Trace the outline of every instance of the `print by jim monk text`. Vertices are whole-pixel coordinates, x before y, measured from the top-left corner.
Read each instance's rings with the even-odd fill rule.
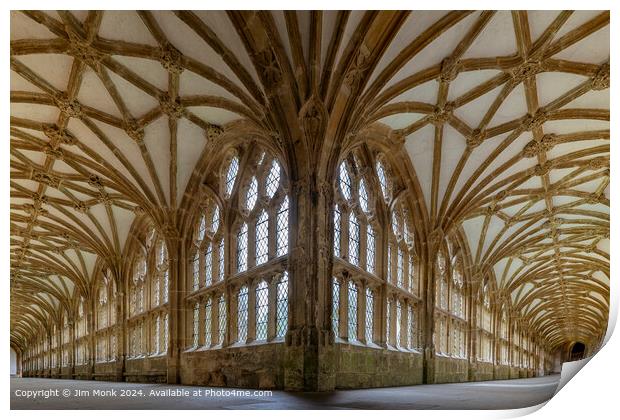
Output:
[[[121,398],[189,398],[193,397],[220,398],[254,398],[270,397],[274,394],[269,390],[216,389],[209,388],[205,389],[189,389],[185,388],[157,389],[146,390],[138,389],[93,389],[89,390],[48,388],[49,389],[29,390],[22,390],[18,389],[14,391],[15,396],[19,398],[30,399],[43,399],[79,397],[102,398],[108,397]]]

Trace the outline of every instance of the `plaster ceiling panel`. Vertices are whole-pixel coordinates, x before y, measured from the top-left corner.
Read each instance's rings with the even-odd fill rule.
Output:
[[[495,174],[493,172],[500,169],[500,167],[508,162],[516,156],[518,156],[525,146],[531,139],[531,133],[523,133],[502,149],[498,156],[494,158],[493,163],[484,170],[479,180],[483,180],[488,177],[493,176],[489,179],[493,181],[502,180],[527,169],[535,165],[535,159],[524,159],[520,161],[514,159],[513,164]]]
[[[38,24],[20,11],[11,10],[10,15],[10,36],[11,40],[24,39],[52,39],[56,37],[53,33],[44,26]]]
[[[221,42],[228,47],[230,51],[234,52],[236,58],[241,63],[243,67],[252,77],[255,82],[259,81],[255,68],[237,31],[233,30],[233,26],[226,11],[222,10],[212,10],[208,11],[195,11],[196,15],[213,31]],[[289,39],[286,36],[284,40]],[[260,87],[260,83],[256,84]]]
[[[204,106],[199,106],[197,107],[188,107],[187,109],[191,111],[203,120],[210,123],[222,126],[236,120],[240,119],[239,115],[233,112],[224,109]]]
[[[90,207],[89,210],[90,213],[99,224],[104,232],[108,240],[112,243],[113,233],[113,228],[110,220],[107,213],[105,205],[101,204],[97,204]],[[98,229],[97,231],[97,235],[102,236]]]
[[[583,83],[589,80],[589,78],[585,76],[568,73],[554,72],[544,72],[536,75],[536,83],[539,105],[541,108],[547,105]],[[574,107],[572,101],[564,107]]]
[[[557,59],[582,62],[594,64],[601,64],[609,60],[610,42],[609,24],[580,41],[555,54],[553,58]]]
[[[105,70],[117,90],[121,95],[122,100],[130,115],[133,119],[138,119],[153,109],[159,107],[158,101],[154,98],[125,79],[110,70]]]
[[[11,69],[10,76],[10,87],[11,91],[21,91],[39,93],[46,93],[45,91],[31,83],[16,72]]]
[[[427,68],[440,63],[445,58],[451,55],[453,51],[459,43],[466,32],[478,18],[480,12],[474,12],[464,18],[453,26],[444,31],[441,35],[436,38],[427,46],[404,65],[390,80],[386,87],[394,85],[405,78]]]
[[[38,122],[51,123],[55,123],[57,120],[60,113],[57,107],[44,105],[35,105],[28,103],[11,103],[10,109],[12,117],[38,121]]]
[[[130,70],[141,78],[145,80],[157,88],[162,91],[167,91],[168,87],[168,71],[157,61],[142,58],[118,55],[112,55],[113,59]]]
[[[385,117],[380,119],[379,122],[388,125],[392,130],[403,129],[427,116],[425,114],[411,113],[400,113]]]
[[[117,40],[130,42],[154,47],[158,47],[158,43],[150,33],[140,17],[136,12],[127,10],[123,11],[105,10],[98,33],[99,37],[111,40]]]
[[[480,216],[478,217],[472,218],[463,222],[463,227],[467,241],[468,241],[470,251],[474,256],[478,249],[478,241],[484,224],[485,216]]]
[[[525,91],[523,83],[521,83],[512,90],[504,100],[491,120],[488,127],[493,127],[522,117],[528,113],[528,109],[525,97]]]
[[[83,73],[82,81],[78,95],[76,99],[83,105],[91,107],[104,112],[118,118],[122,119],[122,114],[103,84],[97,75],[92,71],[88,70]]]
[[[228,91],[221,86],[206,79],[199,75],[188,70],[181,73],[180,82],[179,94],[181,97],[197,95],[208,95],[221,97],[237,103],[241,104],[239,98]]]
[[[131,225],[135,219],[135,214],[132,212],[116,206],[112,206],[112,210],[115,222],[120,244],[120,249],[123,250],[125,246],[127,238],[128,238]]]
[[[558,15],[559,13],[558,11],[550,10],[534,10],[532,11],[527,11],[528,23],[530,31],[530,35],[533,42],[537,40],[545,31]]]
[[[560,109],[573,108],[600,109],[610,109],[610,89],[605,89],[603,90],[591,90],[573,100],[567,104],[561,107]]]
[[[577,12],[573,12],[572,14],[562,26],[555,35],[554,40],[556,40],[562,37],[571,31],[576,29],[602,13],[601,11],[594,11],[580,10]]]
[[[584,131],[605,130],[609,130],[609,121],[582,119],[566,119],[562,120],[555,120],[547,121],[543,124],[545,133],[568,134]]]
[[[431,81],[424,83],[404,92],[398,96],[388,102],[388,104],[392,104],[400,102],[405,102],[410,101],[421,102],[434,105],[437,101],[437,93],[439,85],[436,80],[431,80]]]
[[[503,88],[503,84],[481,96],[461,106],[454,111],[455,115],[466,123],[472,128],[476,128],[483,119],[487,111],[496,99]]]
[[[28,55],[20,55],[14,59],[27,67],[30,71],[34,73],[57,90],[63,92],[67,89],[70,73],[74,60],[71,56],[59,54],[32,54]]]
[[[513,27],[513,20],[510,11],[498,11],[472,44],[464,54],[462,59],[501,56],[509,56],[517,53],[516,42]]]
[[[369,84],[373,82],[391,61],[392,62],[405,47],[410,44],[427,29],[444,16],[446,15],[447,11],[412,11],[409,15],[396,35],[393,41],[389,46],[371,75]],[[430,61],[425,63],[428,66],[436,63]],[[399,80],[392,79],[391,84]],[[411,71],[408,75],[413,74]]]
[[[242,86],[242,84],[236,75],[218,54],[199,36],[189,27],[181,22],[171,11],[153,11],[152,13],[159,24],[169,42],[185,55],[194,59],[212,68],[229,79],[237,86]]]
[[[291,42],[290,38],[288,36],[288,31],[286,23],[286,19],[283,11],[274,11],[272,15],[273,15],[274,20],[277,30],[290,63],[294,63],[293,58]]]
[[[410,158],[426,203],[426,207],[430,209],[430,202],[432,179],[433,145],[434,143],[434,130],[432,126],[426,126],[412,135],[408,136],[405,143],[405,147]]]
[[[605,146],[609,147],[610,143],[610,139],[596,139],[594,140],[574,141],[563,143],[557,144],[554,148],[547,152],[547,157],[550,159],[556,159],[562,156],[564,156],[579,150],[594,148]]]
[[[486,82],[501,74],[503,72],[496,70],[488,70],[463,71],[459,72],[456,78],[450,84],[448,99],[448,101],[453,101]]]
[[[206,144],[206,138],[202,129],[191,123],[185,120],[180,120],[178,127],[178,137],[177,176],[177,200],[180,204],[189,180],[199,160],[202,156],[203,151]]]
[[[439,195],[438,195],[440,202],[443,200],[450,180],[462,154],[465,150],[466,144],[461,134],[448,125],[445,125],[443,129],[442,152],[442,161],[439,186]]]
[[[326,61],[330,43],[333,35],[337,28],[336,24],[339,11],[329,10],[325,10],[322,15],[321,36],[320,68],[321,74],[325,69]]]
[[[162,116],[144,128],[144,142],[153,163],[154,169],[167,201],[169,201],[170,165],[170,131],[168,125],[168,118]],[[148,177],[154,185],[158,182],[150,176]],[[149,172],[145,169],[139,172],[145,174]],[[179,141],[179,137],[177,135],[177,145]]]
[[[301,36],[301,40],[302,54],[306,62],[309,62],[310,40],[310,24],[311,12],[309,11],[298,10],[294,12],[297,18],[299,30]]]

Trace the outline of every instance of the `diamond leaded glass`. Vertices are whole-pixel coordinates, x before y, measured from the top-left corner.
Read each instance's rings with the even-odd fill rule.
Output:
[[[366,342],[369,343],[373,342],[374,308],[374,292],[370,289],[366,289],[366,303],[365,326],[365,334]]]
[[[238,172],[239,166],[239,161],[237,156],[234,156],[230,162],[226,176],[226,180],[225,191],[227,196],[231,196],[230,195],[234,186],[235,180]]]
[[[357,218],[355,214],[351,211],[349,219],[349,261],[355,265],[359,265],[360,245],[360,226]]]
[[[255,245],[256,253],[256,264],[259,265],[267,262],[268,258],[268,218],[267,214],[264,209],[260,215],[257,222],[256,227],[256,241]]]
[[[246,208],[251,211],[254,207],[256,203],[258,195],[258,183],[256,177],[252,177],[250,184],[247,191],[246,200]]]
[[[332,326],[335,337],[340,337],[339,330],[339,321],[340,299],[340,283],[334,277],[332,285]]]
[[[276,292],[276,337],[284,337],[286,333],[288,325],[288,272],[285,271],[277,285]]]
[[[248,290],[247,286],[243,286],[240,290],[238,296],[238,342],[245,342],[247,338],[248,326]]]
[[[248,238],[247,236],[248,232],[248,228],[246,222],[241,226],[237,236],[237,260],[236,262],[237,272],[241,272],[247,269],[247,257]]]
[[[256,340],[266,340],[267,336],[268,314],[268,285],[264,280],[257,286],[256,293]]]
[[[266,180],[266,192],[269,198],[272,198],[277,190],[280,182],[280,166],[276,160],[273,160],[271,167]]]
[[[282,256],[288,252],[288,210],[289,204],[288,197],[285,197],[279,209],[277,214],[276,227],[276,252],[277,256]]]
[[[349,339],[357,339],[357,285],[353,281],[349,281],[348,292],[348,335]]]
[[[226,332],[226,324],[227,320],[226,307],[226,302],[224,296],[225,295],[221,295],[219,299],[218,306],[218,343],[223,344]]]

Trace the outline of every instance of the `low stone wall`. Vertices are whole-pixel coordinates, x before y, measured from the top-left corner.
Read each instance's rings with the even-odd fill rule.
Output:
[[[423,362],[422,355],[416,352],[400,351],[345,344],[336,344],[335,383],[335,387],[339,389],[365,388],[412,385],[423,383]]]
[[[487,362],[476,362],[470,363],[469,370],[469,381],[485,381],[494,379],[494,364]]]
[[[189,385],[202,385],[243,388],[280,389],[284,388],[284,343],[269,343],[267,344],[192,351],[187,351],[181,354],[180,371],[180,382]]]
[[[101,363],[95,363],[93,379],[97,380],[108,381],[114,381],[118,380],[118,362],[105,362]]]
[[[510,367],[510,374],[509,379],[519,379],[520,377],[520,369],[517,367]]]
[[[125,365],[125,371],[124,375],[127,382],[140,382],[165,383],[167,378],[167,356],[156,356],[154,357],[148,357],[126,360]]]
[[[494,367],[494,379],[497,380],[503,380],[510,379],[510,366],[498,365]]]
[[[429,371],[429,383],[467,382],[469,374],[469,363],[467,360],[441,356],[436,355],[434,358],[429,361],[431,368]]]
[[[88,364],[83,364],[85,365],[81,365],[75,366],[74,371],[74,375],[73,375],[75,379],[88,380],[92,379],[92,373],[91,366]]]

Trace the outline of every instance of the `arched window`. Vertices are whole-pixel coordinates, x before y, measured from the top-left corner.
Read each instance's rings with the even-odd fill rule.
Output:
[[[98,297],[95,308],[96,314],[96,330],[95,337],[96,349],[95,359],[97,363],[112,361],[116,359],[116,333],[115,329],[116,319],[116,289],[114,281],[109,270],[104,270],[99,276],[99,285],[97,297]]]
[[[480,289],[477,301],[477,318],[476,316],[478,333],[477,348],[477,357],[479,361],[488,362],[492,362],[493,352],[492,347],[493,343],[492,320],[490,308],[490,300],[489,281],[485,278],[482,286]]]
[[[199,211],[193,215],[194,240],[188,254],[187,272],[189,277],[199,271],[199,287],[195,289],[195,281],[187,284],[186,307],[189,313],[197,302],[205,311],[198,329],[205,332],[204,348],[210,348],[213,344],[225,346],[236,341],[236,345],[258,341],[265,342],[285,336],[288,326],[288,273],[283,270],[283,263],[289,250],[289,209],[288,182],[284,168],[273,153],[257,144],[229,151],[218,172],[220,176],[207,180],[198,193]],[[197,265],[195,261],[194,251],[203,256]],[[231,310],[230,319],[226,318],[226,309]],[[226,290],[238,290],[230,295]],[[188,323],[186,331],[192,330]],[[186,341],[191,342],[189,333]],[[270,293],[276,297],[270,299]]]
[[[340,310],[340,283],[338,279],[334,278],[332,281],[332,326],[335,337],[340,337],[339,327],[340,315],[339,316]]]
[[[194,306],[193,313],[193,319],[192,338],[192,342],[194,347],[198,347],[199,341],[199,324],[200,310],[199,305],[197,302]]]
[[[162,235],[155,228],[149,227],[143,237],[138,236],[137,250],[133,258],[133,274],[129,283],[130,305],[130,311],[127,330],[127,340],[129,344],[129,357],[163,356],[167,351],[168,325],[169,257],[167,245]],[[190,277],[192,284],[191,289],[193,289],[194,275]],[[194,262],[192,257],[192,275]]]

